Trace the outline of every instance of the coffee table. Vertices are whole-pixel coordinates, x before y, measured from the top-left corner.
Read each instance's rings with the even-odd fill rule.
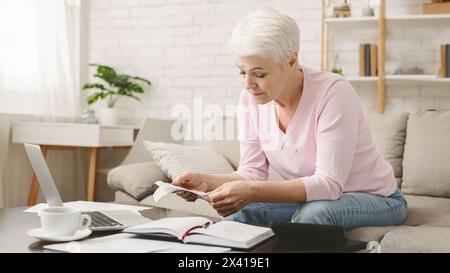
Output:
[[[0,209],[0,253],[27,253],[52,252],[43,248],[47,244],[53,244],[48,242],[44,242],[27,235],[28,230],[40,227],[40,221],[38,215],[34,213],[28,213],[22,212],[29,207],[17,207],[15,208]],[[167,217],[195,216],[195,214],[174,210],[155,207],[149,207],[149,209],[141,211],[142,216],[155,220]],[[249,251],[253,253],[269,253],[280,252],[278,240],[275,236],[273,239],[269,239]],[[325,249],[317,252],[356,252],[365,249],[365,242],[349,241],[348,245],[344,247],[336,249]],[[108,231],[106,232],[95,232],[90,235],[89,238],[104,236],[116,233],[118,231]],[[128,203],[120,203],[122,204],[133,205]],[[141,206],[143,204],[133,204]]]

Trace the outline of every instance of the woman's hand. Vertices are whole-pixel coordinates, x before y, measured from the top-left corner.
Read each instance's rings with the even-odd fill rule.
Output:
[[[178,186],[193,190],[207,192],[209,187],[207,182],[202,176],[200,173],[191,172],[187,172],[177,177],[173,180],[172,184]],[[198,196],[192,193],[184,191],[179,191],[175,193],[189,202],[192,202],[196,200]]]
[[[253,201],[254,197],[254,191],[252,185],[252,181],[243,181],[239,180],[225,183],[219,187],[209,193],[205,196],[203,198],[209,202],[216,210],[219,214],[225,217],[230,215],[238,211]]]

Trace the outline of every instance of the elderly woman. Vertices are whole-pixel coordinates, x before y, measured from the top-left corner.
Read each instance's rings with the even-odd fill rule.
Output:
[[[207,192],[205,199],[226,219],[264,226],[277,222],[291,222],[336,225],[348,229],[365,226],[384,226],[401,224],[407,215],[407,204],[395,181],[392,166],[381,157],[374,144],[368,124],[354,88],[342,77],[336,74],[319,71],[299,65],[299,28],[293,19],[273,9],[266,9],[252,13],[240,21],[233,32],[229,43],[235,56],[235,62],[245,86],[240,101],[241,112],[239,116],[241,158],[238,170],[234,173],[221,175],[188,172],[174,179],[173,184],[188,188]],[[279,173],[284,181],[267,181],[269,164]],[[176,193],[189,201],[194,201],[196,196],[188,192]]]

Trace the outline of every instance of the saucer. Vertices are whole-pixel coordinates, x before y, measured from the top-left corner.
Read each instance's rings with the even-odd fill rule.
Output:
[[[48,235],[48,234],[44,232],[42,228],[36,228],[38,229],[29,230],[28,235],[41,240],[52,242],[61,242],[74,241],[82,239],[90,235],[93,232],[89,229],[84,229],[76,231],[74,235],[70,236],[56,236]]]

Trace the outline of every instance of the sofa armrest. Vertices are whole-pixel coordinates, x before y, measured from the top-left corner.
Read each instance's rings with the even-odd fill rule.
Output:
[[[141,163],[125,165],[114,168],[108,174],[107,181],[109,186],[116,191],[124,191],[138,200],[140,200],[153,193],[156,189],[154,182],[161,180],[164,181],[169,182],[170,180],[157,165],[155,162],[148,162],[144,163]]]

